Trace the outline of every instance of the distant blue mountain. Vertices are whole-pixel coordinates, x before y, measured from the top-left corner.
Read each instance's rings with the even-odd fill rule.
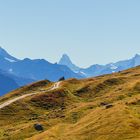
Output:
[[[4,75],[14,80],[18,85],[19,86],[21,87],[22,86],[29,84],[33,82],[35,82],[35,80],[27,78],[17,76],[11,73],[6,71],[0,70],[0,74]]]
[[[0,96],[1,96],[6,93],[11,91],[19,87],[19,86],[15,81],[12,76],[8,76],[6,73],[1,70],[0,71]]]
[[[127,60],[121,61],[114,63],[110,63],[106,65],[93,65],[88,68],[84,69],[79,70],[81,71],[87,75],[87,77],[96,76],[107,74],[118,72],[124,70],[135,67],[140,65],[140,55],[136,54],[133,58]]]
[[[66,55],[63,55],[59,62],[59,64],[61,64],[65,65],[82,76],[88,77],[92,77],[106,74],[110,74],[116,72],[117,72],[128,69],[134,67],[139,66],[140,64],[140,55],[136,54],[133,58],[127,60],[121,61],[114,63],[110,63],[106,65],[102,65],[96,64],[91,66],[87,68],[80,68],[73,63],[68,56],[68,55],[64,54]]]
[[[7,53],[6,50],[4,50],[1,46],[0,49],[0,57],[10,62],[15,62],[20,60],[16,58]]]
[[[15,90],[15,89],[28,84],[34,82],[34,81],[35,80],[21,77],[19,77],[8,72],[1,70],[0,71],[0,96],[1,96],[6,93],[12,91],[10,90]]]
[[[2,48],[0,48],[0,69],[4,70],[5,71],[9,72],[9,73],[21,78],[21,77],[25,79],[32,79],[36,81],[39,80],[47,79],[51,81],[57,81],[60,77],[64,76],[67,80],[67,78],[71,78],[75,77],[76,78],[82,78],[84,77],[74,72],[66,66],[57,64],[53,64],[43,59],[38,59],[32,60],[28,58],[26,58],[22,60],[20,60],[14,57],[9,54]]]
[[[67,54],[63,54],[63,55],[59,62],[58,63],[58,64],[67,66],[68,67],[73,71],[75,72],[79,72],[80,68],[74,64],[72,62]]]
[[[12,72],[16,74],[18,76],[22,76],[26,78],[28,78],[28,77],[35,80],[40,80],[47,79],[51,81],[57,81],[60,77],[64,76],[66,79],[69,78],[75,77],[76,78],[81,78],[83,77],[75,73],[66,66],[62,65],[54,64],[50,63],[47,61],[43,59],[37,59],[33,60],[29,59],[26,58],[26,59],[13,63],[11,67],[12,68]]]

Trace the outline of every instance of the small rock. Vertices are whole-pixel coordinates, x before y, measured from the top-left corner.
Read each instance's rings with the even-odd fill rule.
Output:
[[[34,128],[38,131],[43,131],[44,129],[42,125],[40,124],[34,124]]]
[[[106,104],[106,109],[112,108],[114,106],[111,104],[107,105]]]

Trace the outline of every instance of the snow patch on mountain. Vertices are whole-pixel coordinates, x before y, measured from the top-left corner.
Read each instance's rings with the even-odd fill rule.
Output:
[[[87,77],[87,74],[84,72],[80,71],[80,75],[81,74]]]
[[[112,62],[112,64],[110,64],[110,68],[113,70],[115,70],[119,67],[115,66]]]
[[[18,62],[14,60],[6,57],[4,59],[12,63],[14,62]]]
[[[13,71],[13,69],[9,69],[9,72],[12,73]]]

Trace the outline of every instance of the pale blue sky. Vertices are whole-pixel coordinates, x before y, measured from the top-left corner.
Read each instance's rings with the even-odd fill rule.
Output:
[[[7,50],[17,57],[20,58],[28,57],[33,58],[44,58],[51,62],[55,62],[60,58],[63,53],[67,53],[71,58],[77,65],[85,67],[96,63],[103,64],[129,58],[136,54],[136,53],[140,54],[140,0],[0,0],[0,45]]]

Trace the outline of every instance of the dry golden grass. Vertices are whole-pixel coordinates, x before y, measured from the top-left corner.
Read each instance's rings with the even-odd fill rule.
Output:
[[[53,91],[47,92],[43,92],[53,84],[53,83],[42,84],[36,83],[12,92],[6,95],[0,99],[0,104],[5,101],[20,95],[26,94],[34,92],[38,92],[38,94],[26,98],[16,102],[0,110],[0,140],[25,140],[23,139],[32,140],[140,140],[140,67],[136,67],[122,72],[91,78],[81,80],[71,79],[62,82],[60,88]],[[45,131],[37,132],[33,126],[35,123],[39,123],[43,125]]]

